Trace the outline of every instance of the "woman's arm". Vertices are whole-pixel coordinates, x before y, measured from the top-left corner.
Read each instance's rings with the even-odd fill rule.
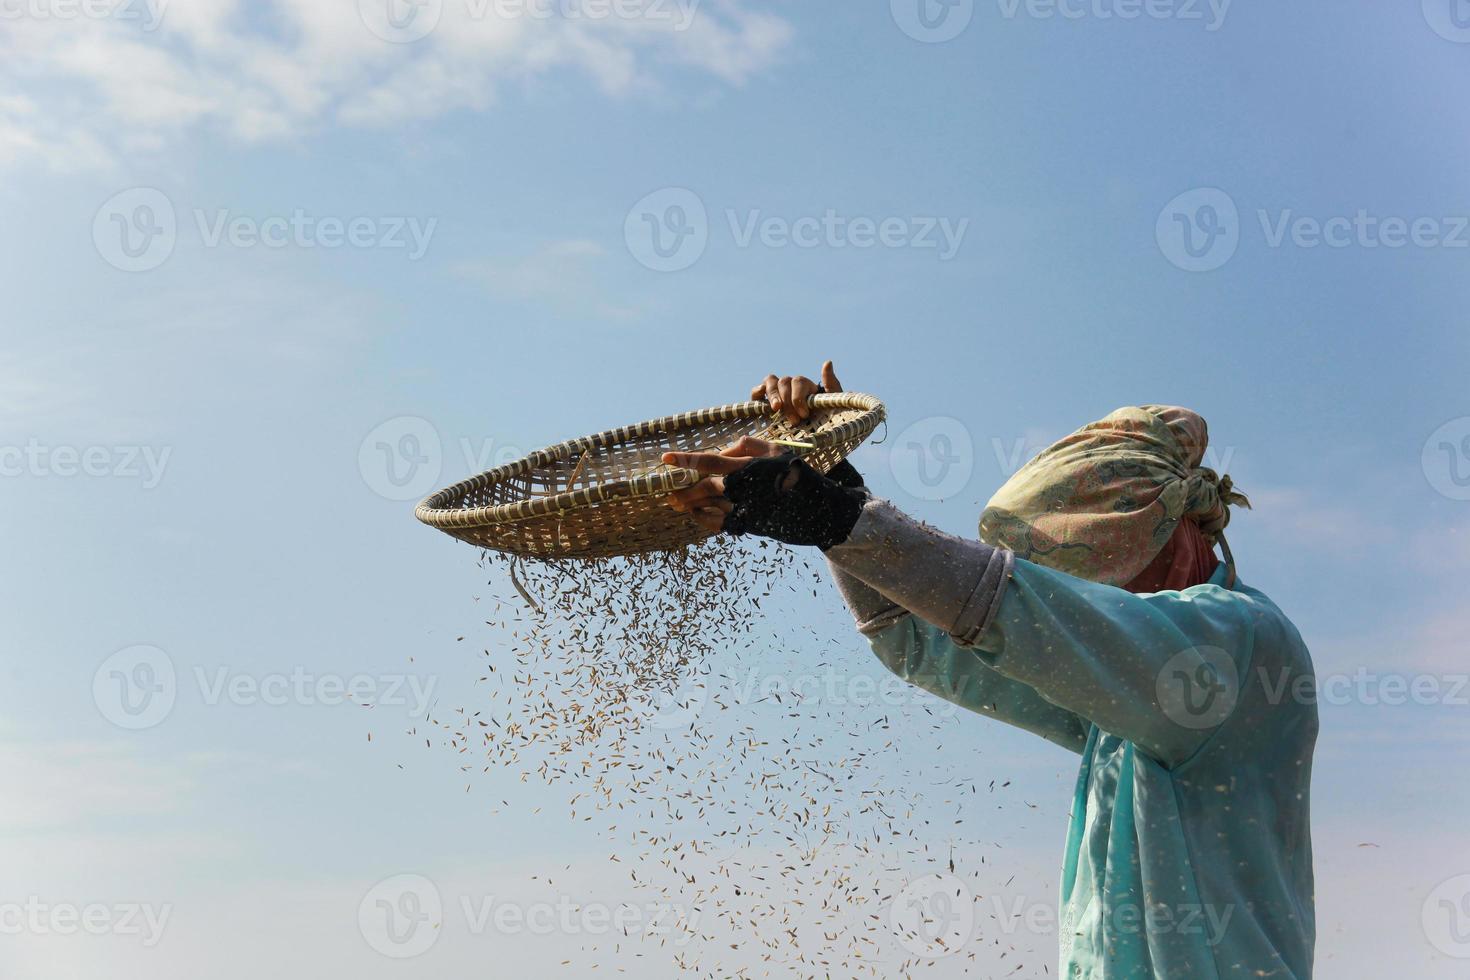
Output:
[[[1081,717],[1044,699],[1034,688],[1007,677],[983,661],[974,650],[957,645],[950,635],[902,608],[836,564],[829,562],[836,586],[880,662],[895,675],[947,701],[1040,736],[1074,752],[1082,752],[1091,726]]]
[[[845,542],[826,550],[830,562],[922,619],[955,646],[1004,677],[1029,688],[1050,703],[1136,744],[1165,765],[1187,760],[1229,716],[1249,669],[1254,634],[1246,600],[1216,585],[1140,596],[1115,587],[1092,583],[1018,559],[978,541],[955,538],[908,518],[886,501],[870,501]],[[870,638],[904,651],[917,642],[897,622]],[[994,583],[993,570],[1003,561],[1008,573]]]

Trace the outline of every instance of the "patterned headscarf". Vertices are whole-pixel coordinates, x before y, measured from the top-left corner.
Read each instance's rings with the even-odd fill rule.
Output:
[[[992,497],[980,519],[979,536],[990,545],[1011,550],[1020,557],[1092,581],[1121,586],[1133,580],[1163,549],[1181,520],[1194,520],[1213,546],[1230,520],[1230,505],[1250,506],[1246,497],[1233,489],[1232,481],[1201,465],[1208,442],[1207,424],[1197,413],[1178,407],[1144,406],[1120,409],[1062,439],[1028,462]]]

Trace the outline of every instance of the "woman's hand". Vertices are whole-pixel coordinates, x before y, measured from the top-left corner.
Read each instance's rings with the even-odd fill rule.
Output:
[[[751,390],[751,400],[765,401],[774,409],[782,412],[792,424],[806,420],[811,413],[807,403],[810,396],[819,392],[836,393],[843,390],[834,370],[833,362],[829,360],[822,365],[820,384],[804,376],[789,376],[781,377],[771,374]]]
[[[782,448],[767,441],[748,436],[719,453],[693,453],[671,452],[663,454],[662,461],[669,465],[696,470],[707,477],[690,487],[673,492],[668,498],[668,505],[677,512],[688,513],[705,529],[714,532],[721,532],[726,517],[734,506],[725,496],[723,477],[740,469],[753,460],[781,455]]]
[[[723,453],[665,453],[664,462],[694,469],[708,477],[695,487],[682,491],[678,508],[690,510],[702,527],[735,535],[752,534],[796,546],[813,546],[826,550],[847,540],[861,515],[869,496],[861,487],[847,487],[816,470],[793,453],[783,453],[769,458],[735,453],[758,451],[769,444],[750,439]]]
[[[720,532],[734,505],[725,497],[723,477],[740,469],[755,459],[779,456],[786,450],[774,443],[748,436],[719,453],[665,453],[661,459],[667,464],[696,470],[706,476],[696,484],[668,495],[668,504],[674,510],[689,514],[706,530]],[[769,376],[751,390],[751,400],[765,401],[774,409],[781,411],[794,424],[810,417],[808,398],[819,392],[835,393],[843,390],[831,360],[822,364],[820,384],[804,376]]]

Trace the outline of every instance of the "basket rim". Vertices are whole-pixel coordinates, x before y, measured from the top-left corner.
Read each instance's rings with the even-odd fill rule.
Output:
[[[765,401],[745,401],[657,418],[569,440],[534,451],[521,459],[496,467],[428,495],[415,506],[415,517],[422,523],[440,529],[456,529],[513,523],[561,513],[616,499],[662,495],[695,484],[702,476],[693,469],[669,467],[645,474],[521,501],[471,508],[446,506],[470,493],[557,461],[575,459],[581,453],[626,441],[630,437],[663,431],[680,431],[693,425],[776,414]],[[813,394],[807,403],[813,408],[858,409],[864,414],[835,428],[810,434],[814,450],[793,450],[800,455],[833,446],[857,428],[871,433],[886,416],[885,406],[878,398],[857,391]]]

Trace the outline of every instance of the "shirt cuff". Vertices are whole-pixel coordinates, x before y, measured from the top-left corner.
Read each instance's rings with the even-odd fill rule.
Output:
[[[858,580],[876,593],[947,632],[959,646],[975,646],[997,615],[1015,560],[1011,552],[947,534],[906,516],[888,501],[870,499],[845,543],[827,549],[826,555],[833,568]]]

